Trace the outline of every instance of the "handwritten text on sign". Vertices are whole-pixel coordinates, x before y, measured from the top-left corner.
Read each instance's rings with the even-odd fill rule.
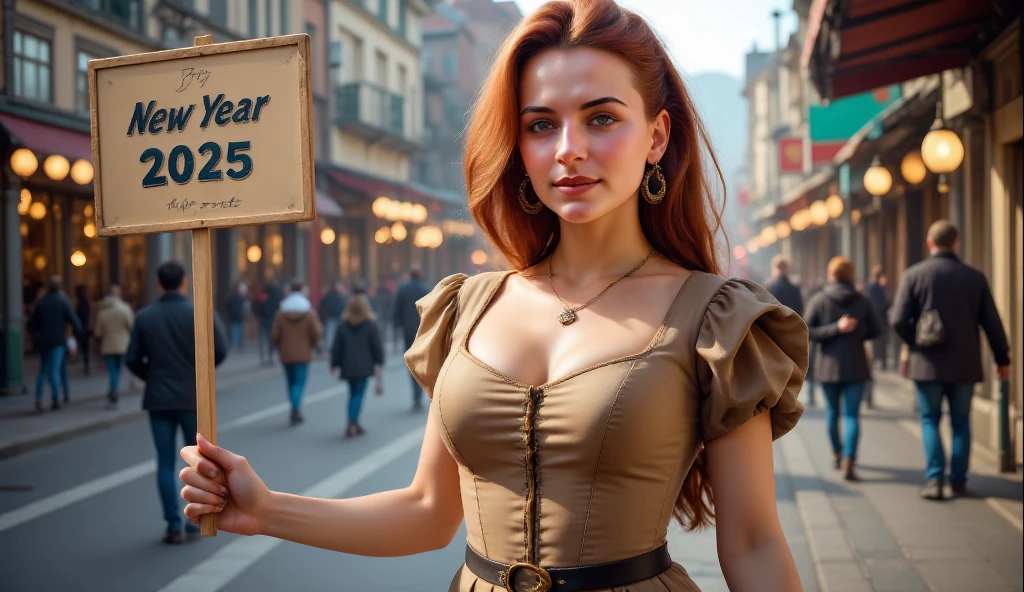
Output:
[[[302,130],[303,119],[308,120],[308,100],[302,79],[306,74],[304,60],[298,59],[300,45],[294,44],[97,69],[96,84],[102,200],[100,227],[113,227],[111,234],[122,233],[125,226],[145,233],[150,225],[164,226],[202,220],[202,225],[225,226],[260,222],[311,219],[312,208],[303,168],[308,166],[308,129]]]

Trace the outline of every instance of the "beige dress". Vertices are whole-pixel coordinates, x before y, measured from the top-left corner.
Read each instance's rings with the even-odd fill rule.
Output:
[[[696,272],[684,283],[649,346],[636,354],[600,363],[543,385],[526,385],[477,360],[467,349],[468,336],[510,272],[448,277],[417,304],[422,318],[420,332],[405,358],[414,376],[432,396],[430,415],[459,468],[468,544],[487,558],[507,564],[523,561],[546,568],[594,565],[638,556],[663,545],[679,488],[703,442],[725,434],[763,411],[770,410],[774,439],[792,429],[804,410],[796,397],[802,384],[807,362],[807,330],[801,319],[756,284]],[[693,592],[699,590],[680,565],[676,564],[654,578],[615,588],[615,592]],[[449,592],[498,592],[503,589],[479,578],[463,565],[452,582]]]

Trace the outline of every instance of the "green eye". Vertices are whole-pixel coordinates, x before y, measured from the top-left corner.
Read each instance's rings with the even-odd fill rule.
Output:
[[[595,117],[595,118],[591,121],[599,126],[608,126],[617,121],[612,115],[602,114]]]
[[[544,120],[538,120],[528,126],[527,130],[534,132],[544,132],[549,131],[555,127],[549,122]]]

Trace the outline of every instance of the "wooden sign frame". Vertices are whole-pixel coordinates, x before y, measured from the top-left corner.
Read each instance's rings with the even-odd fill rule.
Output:
[[[205,45],[89,61],[87,76],[91,109],[90,113],[93,163],[95,173],[93,181],[95,201],[97,235],[104,236],[165,232],[286,222],[301,222],[315,219],[315,177],[313,173],[312,96],[312,70],[310,56],[310,38],[306,33],[269,38]],[[225,218],[180,220],[168,222],[114,226],[105,221],[102,205],[101,156],[99,133],[99,115],[97,89],[99,70],[162,61],[182,59],[295,45],[300,61],[299,87],[301,168],[303,176],[302,183],[301,209],[296,211]]]

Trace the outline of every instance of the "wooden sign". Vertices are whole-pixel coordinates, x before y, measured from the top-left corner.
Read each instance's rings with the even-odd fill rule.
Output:
[[[90,97],[96,221],[98,234],[106,236],[191,229],[198,431],[211,443],[216,443],[216,422],[211,245],[210,228],[278,222],[295,222],[315,219],[315,189],[311,127],[311,70],[308,34],[212,45],[212,36],[195,37],[195,47],[90,61],[87,68]],[[217,515],[208,513],[201,520],[202,536],[217,535]]]
[[[104,236],[307,220],[315,218],[311,106],[311,72],[308,35],[289,36],[194,47],[89,61],[88,73],[91,109],[97,233]]]

